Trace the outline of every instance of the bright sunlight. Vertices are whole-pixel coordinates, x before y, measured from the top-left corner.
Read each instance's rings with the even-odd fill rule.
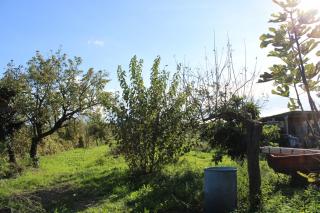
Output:
[[[303,9],[318,9],[316,10],[320,11],[320,0],[301,0],[300,7]]]

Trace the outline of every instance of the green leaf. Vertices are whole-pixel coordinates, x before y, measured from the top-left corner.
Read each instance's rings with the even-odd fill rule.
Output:
[[[289,97],[289,87],[286,85],[282,86],[278,86],[277,85],[276,90],[272,90],[272,94],[278,95],[284,97]]]
[[[311,79],[315,77],[317,74],[318,76],[319,70],[317,70],[315,65],[313,64],[308,64],[306,65],[305,66],[305,71],[306,77],[307,79]]]
[[[305,11],[300,10],[298,6],[299,2],[298,0],[273,0],[274,3],[281,7],[281,11],[277,13],[272,13],[270,22],[276,24],[276,27],[269,27],[268,29],[270,34],[264,34],[260,36],[260,48],[270,47],[268,55],[270,57],[275,57],[280,60],[279,64],[275,64],[269,68],[271,72],[262,74],[258,82],[262,82],[273,81],[277,87],[272,90],[272,94],[278,95],[284,97],[289,97],[290,90],[293,91],[293,87],[297,85],[303,89],[305,88],[302,78],[303,74],[305,74],[309,86],[312,91],[319,91],[320,67],[320,63],[316,65],[311,63],[310,64],[312,57],[307,57],[315,52],[317,56],[320,56],[320,52],[318,48],[320,43],[319,39],[320,37],[320,21],[315,10]],[[295,110],[298,107],[294,99],[290,99],[288,105],[291,110]],[[301,73],[300,68],[302,65],[305,69],[305,73]],[[298,42],[300,44],[298,49],[296,43]],[[302,61],[300,65],[300,56],[302,56]]]
[[[260,80],[259,78],[258,83],[262,83],[267,82],[273,80],[274,80],[273,77],[273,75],[271,73],[265,72],[264,73],[260,75]]]
[[[297,171],[298,174],[303,177],[306,178],[309,183],[319,182],[318,181],[320,180],[319,178],[319,174],[317,173],[312,173],[306,174],[299,171]]]
[[[287,17],[287,14],[285,13],[274,13],[270,15],[275,19],[270,19],[269,22],[272,23],[278,23],[286,21]]]
[[[306,42],[302,43],[300,47],[301,53],[301,54],[306,55],[311,52],[317,47],[320,42],[320,41],[316,41],[315,39],[311,39]]]
[[[290,110],[290,111],[294,111],[298,109],[299,109],[299,107],[296,103],[296,100],[292,98],[290,98],[288,103],[287,106]]]
[[[265,40],[260,43],[260,48],[264,48],[268,46],[268,45],[273,43],[272,42],[271,40]]]
[[[269,31],[274,32],[272,33],[276,33],[276,29],[273,27],[269,27]]]

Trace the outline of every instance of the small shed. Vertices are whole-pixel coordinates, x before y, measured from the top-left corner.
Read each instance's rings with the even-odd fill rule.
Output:
[[[310,125],[313,125],[312,115],[312,111],[292,111],[265,117],[259,119],[265,124],[275,124],[279,126],[281,130],[281,134],[283,138],[285,138],[289,143],[285,146],[294,147],[312,147],[315,143],[315,139],[312,139],[310,130],[309,130],[307,121],[309,121]]]

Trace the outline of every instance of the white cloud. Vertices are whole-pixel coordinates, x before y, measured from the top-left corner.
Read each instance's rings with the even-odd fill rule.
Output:
[[[98,39],[94,40],[88,40],[87,44],[88,42],[88,45],[92,45],[100,47],[103,47],[105,45],[105,41],[101,40],[96,40]]]

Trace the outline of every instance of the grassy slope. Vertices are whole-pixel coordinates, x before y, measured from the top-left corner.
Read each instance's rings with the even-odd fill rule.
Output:
[[[52,156],[41,157],[41,169],[29,169],[16,179],[0,180],[0,206],[10,206],[25,212],[49,211],[66,212],[130,212],[158,211],[167,212],[198,212],[203,210],[202,206],[203,168],[212,166],[211,153],[191,152],[184,156],[178,163],[166,167],[161,174],[133,180],[127,171],[127,166],[121,157],[116,158],[109,154],[106,146],[96,147],[96,148],[72,150]],[[313,186],[307,189],[290,187],[287,177],[276,174],[262,161],[263,195],[264,201],[263,212],[313,212],[319,208],[320,194]],[[247,189],[246,166],[237,164],[226,157],[221,164],[228,166],[238,166],[238,185],[239,211],[247,211]]]

